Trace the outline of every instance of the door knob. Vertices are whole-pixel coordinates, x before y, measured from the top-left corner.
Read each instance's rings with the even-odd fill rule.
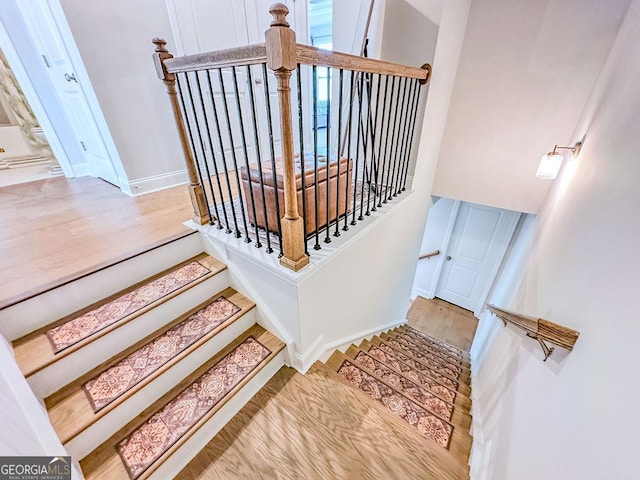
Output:
[[[258,85],[262,84],[262,79],[258,78],[257,77],[254,81],[254,83]]]
[[[446,260],[449,261],[450,261],[452,257],[450,256],[446,256]]]

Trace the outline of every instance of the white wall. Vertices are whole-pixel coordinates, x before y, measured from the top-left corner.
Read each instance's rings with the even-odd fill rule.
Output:
[[[447,232],[452,228],[452,214],[456,201],[451,199],[441,198],[434,203],[429,210],[427,221],[423,234],[420,251],[422,255],[439,249],[443,255],[445,252],[444,247],[447,236]],[[435,294],[435,290],[438,273],[442,262],[442,255],[420,260],[418,263],[413,284],[411,298],[415,298],[418,295],[428,298],[432,298]]]
[[[334,51],[360,55],[371,0],[364,0],[338,1],[334,0],[332,13],[333,33],[332,42]],[[380,58],[383,25],[386,0],[376,0],[369,27],[369,43],[368,54],[369,58]]]
[[[637,207],[640,202],[640,164],[637,160],[640,149],[640,97],[636,88],[640,83],[640,63],[631,60],[640,58],[640,1],[633,0],[594,90],[573,135],[586,135],[585,145],[578,160],[565,166],[543,208],[535,229],[535,241],[524,267],[524,278],[511,303],[505,306],[527,314],[540,316],[580,331],[580,336],[572,353],[557,349],[545,364],[537,344],[511,329],[500,328],[483,361],[475,366],[473,389],[489,386],[493,394],[478,404],[485,423],[481,426],[484,437],[492,440],[492,456],[485,461],[484,475],[475,478],[524,480],[541,478],[628,479],[640,477],[640,464],[637,460],[639,420],[632,407],[640,391],[637,369],[637,348],[640,341],[640,328],[637,318],[638,268],[640,264],[640,218]]]
[[[433,65],[434,56],[439,29],[438,24],[425,15],[419,10],[405,0],[386,0],[380,59],[401,64],[418,67],[426,63]],[[421,131],[429,85],[421,86],[420,100],[416,114],[417,122],[415,128],[416,135]],[[411,178],[414,175],[417,149],[413,148],[409,159],[408,174]]]
[[[528,213],[538,212],[551,184],[548,180],[536,179],[535,174],[541,156],[556,144],[573,144],[572,130],[581,113],[626,10],[629,0],[552,0],[542,1],[520,0],[474,0],[472,4],[434,187],[433,194]]]

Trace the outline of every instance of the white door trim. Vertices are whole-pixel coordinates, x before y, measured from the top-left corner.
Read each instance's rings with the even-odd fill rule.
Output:
[[[0,21],[0,46],[29,104],[54,154],[58,163],[61,167],[65,176],[71,177],[88,173],[75,171],[70,162],[48,115],[25,69],[18,53],[2,21]]]
[[[64,11],[59,0],[45,0],[49,6],[56,24],[59,30],[67,52],[71,60],[76,75],[102,141],[118,179],[119,186],[124,193],[134,195],[129,186],[129,182],[120,157],[117,150],[101,108],[71,31],[68,24]]]
[[[522,212],[515,212],[510,223],[509,223],[505,237],[505,241],[500,248],[495,262],[490,272],[478,302],[473,310],[474,317],[478,318],[483,309],[492,288],[494,284],[498,273],[504,261],[505,256],[513,239],[514,233],[522,215]],[[445,258],[450,247],[453,231],[458,218],[462,201],[456,200],[452,209],[443,243],[442,254],[439,259],[434,276],[434,281],[432,285],[430,298],[434,298],[440,284],[443,279],[442,275]]]

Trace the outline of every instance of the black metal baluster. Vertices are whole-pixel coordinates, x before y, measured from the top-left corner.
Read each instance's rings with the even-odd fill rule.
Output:
[[[342,122],[343,84],[343,69],[339,69],[339,90],[338,113],[338,123],[337,146],[337,173],[336,196],[336,219],[334,236],[339,238],[340,234],[339,230],[340,218],[340,176],[341,174],[340,169],[341,159],[340,144],[342,132]],[[345,217],[347,207],[346,202],[349,196],[345,196]],[[348,172],[348,165],[347,167],[347,174]],[[348,186],[347,191],[348,193]]]
[[[307,206],[306,195],[307,195],[305,183],[305,167],[303,121],[302,85],[301,76],[301,65],[297,63],[297,86],[298,90],[297,94],[298,102],[299,143],[300,147],[299,157],[300,161],[301,178],[302,198],[302,208],[303,228],[305,243],[305,254],[309,254],[308,250],[307,227],[306,223],[307,213]]]
[[[326,136],[326,211],[326,230],[325,228],[326,235],[324,241],[326,243],[331,243],[330,232],[330,169],[331,145],[330,141],[331,107],[331,67],[327,67],[327,89]]]
[[[312,68],[313,84],[313,97],[312,101],[313,107],[313,125],[314,157],[314,191],[315,235],[315,243],[313,248],[316,250],[320,250],[318,224],[319,219],[318,198],[318,151],[317,102],[317,87],[318,89],[317,68],[314,64]]]
[[[186,103],[180,80],[179,74],[177,84],[182,107],[182,111],[190,140],[190,143],[195,162],[196,167],[201,184],[205,185],[204,183],[200,166],[197,153],[196,146],[191,126],[187,112]],[[189,89],[189,81],[187,73],[183,73],[184,77]],[[211,218],[211,214],[208,201],[206,203],[207,210],[210,220]],[[193,99],[190,93],[192,109],[193,107]],[[193,110],[194,118],[197,116]],[[213,223],[211,219],[209,223]]]
[[[395,134],[397,123],[397,112],[399,103],[400,91],[400,81],[398,81],[398,88],[395,93],[395,113],[393,117],[393,126],[391,130],[391,144],[389,150],[389,160],[387,176],[387,182],[386,189],[384,195],[383,203],[387,203],[390,198],[391,186],[390,182],[392,171],[391,172],[392,160],[392,153],[394,149],[395,141]],[[392,92],[392,98],[394,93]]]
[[[373,191],[373,205],[370,210],[375,212],[377,210],[376,203],[376,197],[378,192],[377,185],[379,170],[380,166],[379,164],[380,158],[378,154],[377,159],[374,154],[376,143],[376,139],[378,140],[378,144],[380,144],[380,136],[377,132],[378,126],[378,119],[380,111],[379,104],[380,106],[380,93],[381,75],[377,74],[376,95],[375,112],[374,116],[372,133],[371,138],[371,146],[372,162],[376,162],[372,167],[374,175],[373,187],[370,186],[369,197],[372,189]]]
[[[275,152],[272,119],[270,97],[270,91],[268,79],[267,65],[263,62],[262,66],[265,98],[265,105],[267,116],[267,121],[269,136],[269,141],[271,158],[272,176],[275,200],[278,233],[279,247],[280,252],[279,257],[283,256],[282,236],[281,231],[281,220],[277,180],[275,157]]]
[[[268,226],[268,222],[266,200],[262,167],[262,160],[259,135],[258,133],[257,116],[255,105],[255,101],[253,89],[253,78],[250,65],[246,65],[247,82],[247,86],[249,93],[252,121],[253,119],[253,128],[257,165],[260,182],[260,190],[262,198],[262,203],[265,226],[267,247],[266,250],[267,253],[272,253],[273,249],[271,247]],[[258,232],[258,221],[257,216],[254,216],[256,223],[256,246],[258,249],[261,245]],[[251,171],[247,170],[247,180],[249,185],[249,189],[252,190]]]
[[[356,148],[355,175],[356,183],[354,189],[354,207],[353,218],[351,224],[356,226],[355,214],[356,216],[355,199],[357,195],[357,183],[360,145],[362,118],[362,100],[360,95],[358,95],[358,118],[357,122],[356,143]],[[360,75],[359,84],[359,91],[362,92],[363,79],[363,75]],[[361,211],[358,220],[363,220],[362,211],[362,193],[361,195],[360,204],[361,208],[360,209]],[[364,178],[364,172],[363,175]]]
[[[201,106],[206,130],[206,135],[211,153],[213,164],[215,174],[218,179],[217,173],[216,160],[214,151],[211,140],[211,135],[208,117],[206,113],[206,109],[202,89],[199,72],[195,72],[195,77],[200,99]],[[205,161],[204,163],[209,186],[212,196],[212,201],[217,221],[218,229],[223,229],[218,209],[215,192],[213,183],[212,183],[210,170],[205,156]],[[220,192],[221,197],[222,199],[222,190]],[[226,211],[225,213],[225,222],[226,220]],[[204,140],[201,137],[201,142]],[[200,132],[201,136],[202,137],[202,133]]]
[[[250,180],[250,169],[249,160],[243,115],[240,102],[240,96],[237,79],[237,72],[235,66],[231,67],[235,101],[239,122],[241,137],[242,148],[245,160],[245,164],[249,178]],[[246,193],[244,196],[247,203],[247,208],[251,207],[251,211],[255,222],[255,232],[257,247],[261,247],[259,239],[255,201],[252,188],[249,181],[249,195],[251,202],[249,206],[249,199],[246,198]],[[238,193],[242,201],[241,183],[239,180]],[[248,229],[246,229],[247,236],[245,242],[250,243],[251,241]],[[245,226],[247,227],[247,221],[245,218]],[[236,170],[236,175],[239,179],[238,173]]]
[[[366,94],[367,115],[366,118],[365,135],[363,140],[364,156],[364,166],[366,169],[367,161],[367,155],[368,151],[371,122],[372,103],[371,98],[371,89],[372,75],[367,72],[366,79],[365,90],[360,93],[364,96]],[[370,167],[367,176],[368,185],[367,198],[367,207],[365,213],[366,217],[370,215],[370,208],[371,188],[373,176],[373,155],[371,155],[370,162]],[[362,201],[364,201],[364,191],[362,197]],[[364,187],[364,176],[363,178],[363,189]],[[373,154],[373,147],[371,152]]]
[[[384,160],[382,176],[380,183],[380,204],[377,206],[381,207],[382,203],[386,203],[387,193],[387,183],[389,180],[389,166],[391,165],[391,161],[389,153],[391,149],[389,147],[389,137],[392,131],[390,127],[392,125],[391,114],[393,110],[393,94],[396,89],[396,76],[391,76],[391,90],[389,93],[389,104],[387,107],[385,99],[385,108],[387,108],[387,123],[385,127],[386,134],[384,141]],[[388,75],[386,80],[389,80]],[[385,169],[387,174],[385,176]]]
[[[414,105],[414,110],[412,116],[411,128],[409,138],[408,151],[408,155],[410,159],[414,137],[415,127],[420,98],[422,90],[422,85],[417,82],[416,87],[417,92]],[[403,184],[402,185],[402,191],[406,191],[406,184],[408,168],[408,161],[405,168]]]
[[[403,129],[400,158],[401,158],[400,170],[401,174],[398,176],[395,188],[396,194],[400,193],[405,169],[409,161],[409,159],[406,150],[408,138],[408,133],[411,122],[411,116],[413,105],[413,99],[415,91],[415,81],[411,80],[410,91],[409,95],[407,95],[407,100],[403,115],[406,119]]]
[[[347,126],[347,195],[346,200],[349,201],[349,189],[353,189],[353,202],[352,211],[355,212],[356,198],[356,190],[355,177],[357,179],[356,170],[348,168],[352,165],[351,150],[352,124],[353,124],[353,108],[355,81],[355,71],[350,71],[350,89],[349,94],[350,98],[349,105],[349,118]],[[348,206],[347,204],[345,214],[345,222],[342,230],[347,232],[349,228],[348,225]],[[350,171],[352,175],[348,175]]]
[[[219,79],[221,85],[222,99],[225,115],[226,123],[231,145],[231,153],[235,174],[238,192],[243,224],[246,236],[245,241],[250,242],[251,240],[249,234],[248,226],[241,191],[242,193],[242,187],[239,174],[233,134],[226,95],[226,91],[223,77],[221,69],[218,69]],[[231,203],[234,202],[231,190],[229,193]],[[240,238],[241,234],[237,237]]]
[[[407,77],[403,77],[400,82],[402,86],[400,89],[401,95],[400,103],[396,105],[396,115],[400,117],[396,134],[395,135],[396,139],[394,143],[393,165],[391,178],[389,199],[396,196],[397,194],[394,189],[395,180],[398,175],[399,177],[399,163],[398,154],[400,139],[401,126],[404,119],[401,114],[399,116],[398,109],[399,105],[404,105],[405,102]]]
[[[389,109],[386,109],[387,96],[389,75],[385,75],[385,82],[383,100],[382,104],[383,108],[381,115],[382,122],[380,129],[378,151],[378,159],[382,158],[382,162],[380,180],[380,186],[375,188],[379,191],[377,208],[382,206],[382,205],[384,174],[386,162],[386,146],[387,132],[390,115]],[[385,123],[385,110],[387,110],[387,120]],[[382,147],[383,143],[383,138],[385,147],[383,152]]]
[[[229,198],[229,202],[234,223],[235,229],[235,234],[236,238],[240,238],[241,234],[238,226],[234,203],[231,197],[231,184],[228,171],[226,155],[224,149],[224,144],[217,110],[211,78],[209,69],[207,72],[207,79],[209,87],[211,93],[213,114],[214,114],[215,127],[217,132],[218,141],[220,146],[221,156],[223,164],[224,172]],[[224,200],[224,196],[223,194],[221,200],[223,203],[223,207],[226,216],[226,203]],[[231,225],[227,222],[227,228],[226,233],[232,233]]]

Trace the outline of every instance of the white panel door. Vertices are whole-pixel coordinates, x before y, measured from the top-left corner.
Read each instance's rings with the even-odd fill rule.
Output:
[[[478,308],[482,295],[486,293],[488,282],[492,281],[504,254],[506,245],[510,243],[518,213],[510,211],[463,202],[460,207],[445,257],[444,264],[436,292],[436,296],[451,303],[472,311]]]
[[[18,4],[32,37],[46,64],[49,77],[57,93],[68,120],[87,161],[91,173],[115,185],[119,185],[118,177],[111,158],[93,114],[70,55],[64,43],[72,39],[65,39],[59,28],[59,19],[56,19],[47,0],[35,0],[27,2],[19,2]]]

